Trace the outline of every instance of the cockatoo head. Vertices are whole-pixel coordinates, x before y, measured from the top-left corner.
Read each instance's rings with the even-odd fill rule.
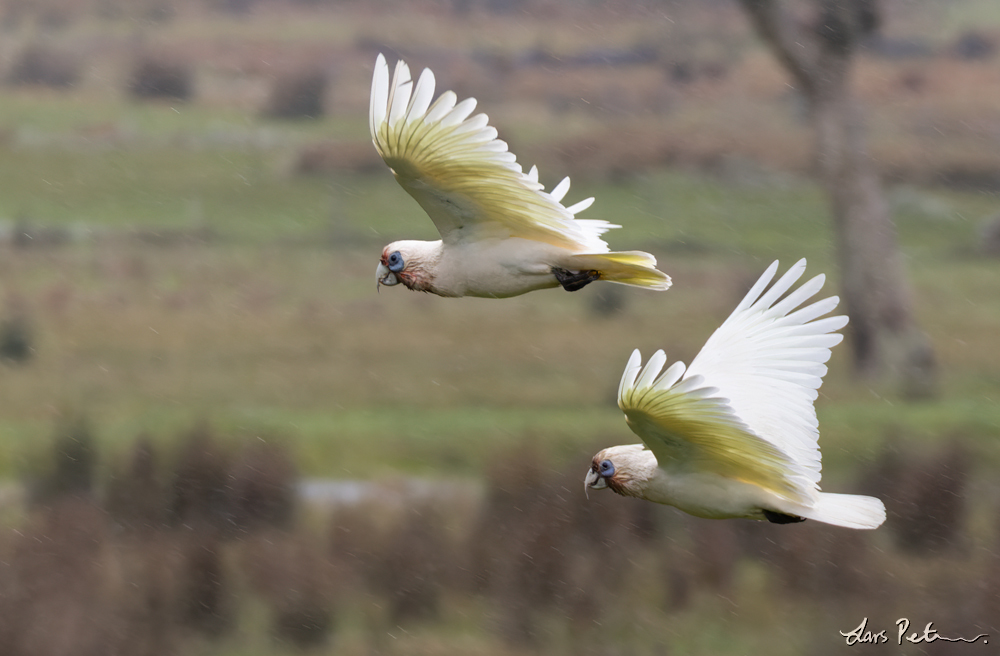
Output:
[[[642,483],[650,477],[657,464],[654,456],[641,444],[610,447],[601,451],[594,456],[592,464],[585,477],[585,490],[610,488],[616,493],[627,496],[640,496]]]
[[[384,248],[376,271],[377,285],[393,286],[401,283],[411,290],[429,291],[433,284],[433,268],[436,264],[440,253],[441,242],[429,242],[405,240],[394,242]]]

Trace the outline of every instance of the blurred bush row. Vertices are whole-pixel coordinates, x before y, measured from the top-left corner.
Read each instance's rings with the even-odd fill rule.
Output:
[[[267,118],[293,119],[339,115],[356,121],[364,116],[371,64],[376,52],[405,56],[413,67],[431,66],[442,86],[479,99],[523,161],[588,180],[621,180],[658,167],[689,167],[751,182],[770,170],[810,174],[814,167],[803,99],[747,45],[745,20],[734,3],[672,2],[672,24],[685,25],[685,33],[638,31],[656,11],[649,2],[578,3],[543,0],[427,0],[402,8],[344,0],[77,0],[0,0],[0,30],[5,24],[11,37],[0,53],[0,78],[9,84],[124,96],[139,101],[193,102],[209,108],[228,107]],[[860,96],[872,109],[873,155],[889,181],[996,191],[1000,165],[992,127],[997,110],[995,64],[1000,53],[1000,32],[984,24],[949,34],[946,41],[917,32],[877,37],[866,45],[857,83]],[[528,15],[540,25],[596,22],[630,27],[615,38],[597,44],[582,38],[563,43],[521,44],[518,38],[501,38],[502,48],[382,37],[412,27],[410,16],[434,15],[442,33],[474,35],[491,13]],[[367,140],[355,137],[306,145],[297,155],[292,169],[305,174],[371,170],[377,161]],[[303,19],[326,24],[339,37],[286,40],[280,35]],[[97,15],[97,40],[48,24],[56,19],[71,23]],[[269,37],[227,36],[223,26],[231,14]],[[530,106],[533,119],[546,118],[559,128],[540,130],[522,118]],[[502,20],[497,34],[517,33],[517,23]],[[516,128],[532,128],[537,137],[519,141]],[[937,10],[926,6],[918,12],[925,18]],[[101,131],[88,133],[87,139],[100,140]],[[126,21],[127,37],[115,21]],[[175,19],[178,27],[162,27]]]
[[[55,88],[72,88],[80,82],[87,63],[76,51],[49,42],[31,42],[18,52],[9,66],[5,76],[6,84],[13,86],[41,86]],[[310,63],[275,74],[268,97],[260,109],[261,115],[272,118],[318,118],[324,116],[326,98],[328,91],[328,76],[321,66]],[[189,101],[195,97],[195,67],[175,56],[145,53],[137,57],[131,66],[123,87],[129,96],[137,100],[150,100]]]
[[[970,461],[957,439],[937,453],[909,456],[898,439],[858,484],[861,492],[878,494],[886,501],[890,517],[882,531],[849,531],[810,522],[788,527],[756,522],[698,520],[662,507],[606,494],[583,495],[582,472],[553,469],[527,447],[497,458],[480,497],[447,495],[388,497],[374,493],[312,509],[302,505],[290,454],[276,444],[255,439],[239,442],[198,427],[181,438],[171,458],[140,436],[129,453],[106,461],[98,456],[86,422],[69,422],[54,439],[51,454],[28,481],[26,518],[0,532],[0,641],[8,655],[109,654],[184,654],[187,639],[224,640],[242,631],[248,609],[264,606],[271,636],[290,649],[326,644],[350,623],[359,624],[376,648],[391,629],[443,621],[459,604],[485,631],[516,647],[555,649],[556,635],[572,653],[606,653],[618,634],[609,627],[630,626],[647,606],[666,616],[686,610],[707,594],[751,604],[785,599],[866,617],[875,611],[909,614],[931,607],[940,626],[975,633],[1000,631],[1000,554],[972,549],[968,479]],[[746,593],[746,572],[764,571],[765,589]],[[947,644],[928,645],[929,653],[947,653]],[[997,548],[995,515],[988,529]]]

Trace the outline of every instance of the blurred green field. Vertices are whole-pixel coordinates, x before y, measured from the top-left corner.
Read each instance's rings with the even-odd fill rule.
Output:
[[[252,118],[240,124],[201,109],[190,123],[167,105],[111,104],[102,109],[138,132],[114,147],[79,139],[79,127],[63,133],[55,116],[75,116],[78,100],[13,93],[0,100],[0,112],[19,135],[0,146],[0,176],[7,182],[0,208],[7,232],[35,232],[35,237],[5,244],[0,266],[6,312],[28,316],[37,350],[30,363],[4,365],[0,385],[0,472],[13,477],[65,413],[88,416],[102,442],[113,449],[143,432],[164,440],[196,422],[287,440],[308,475],[376,476],[389,471],[475,475],[496,451],[529,437],[554,454],[586,461],[594,445],[631,439],[612,398],[621,368],[632,347],[689,360],[767,263],[808,257],[812,273],[826,272],[837,289],[829,224],[821,193],[809,180],[759,170],[750,178],[656,169],[614,184],[577,182],[569,197],[598,197],[588,215],[624,224],[609,237],[614,248],[643,248],[655,253],[676,284],[664,294],[594,286],[574,295],[552,291],[506,301],[450,300],[387,289],[376,295],[371,274],[381,245],[399,237],[431,238],[434,228],[386,173],[295,176],[287,168],[289,154],[308,137],[364,134],[364,119],[305,129]],[[944,378],[940,397],[912,404],[850,378],[845,345],[837,349],[819,405],[825,456],[834,477],[876,454],[885,433],[895,430],[928,438],[960,432],[979,442],[988,463],[1000,461],[994,437],[1000,429],[1000,353],[994,338],[1000,331],[1000,262],[974,254],[978,225],[999,205],[994,194],[903,187],[892,190],[901,237],[923,324],[934,341]],[[619,295],[624,309],[607,315],[599,309],[606,294]],[[228,137],[213,145],[212,135],[229,128]],[[33,102],[48,109],[24,113]],[[559,181],[543,169],[543,183]]]
[[[130,612],[141,605],[160,623],[131,619],[140,641],[163,627],[177,635],[148,652],[245,656],[304,653],[274,637],[275,598],[315,582],[333,610],[330,648],[344,654],[833,654],[863,613],[890,626],[896,610],[951,634],[996,613],[997,469],[1000,465],[1000,261],[979,252],[981,226],[1000,211],[996,186],[948,188],[923,181],[981,181],[1000,169],[995,121],[1000,105],[998,58],[967,62],[951,55],[956,40],[1000,21],[995,0],[888,3],[887,35],[927,50],[911,59],[863,55],[856,86],[870,113],[873,153],[892,180],[888,188],[921,323],[931,337],[942,377],[936,396],[918,401],[851,376],[847,342],[836,348],[818,403],[826,491],[855,492],[891,480],[945,497],[954,474],[960,494],[955,518],[912,490],[878,490],[893,514],[883,530],[863,532],[691,520],[672,510],[607,495],[579,495],[579,480],[597,448],[634,440],[614,400],[621,370],[634,347],[688,362],[770,261],[809,258],[808,274],[827,273],[826,294],[838,292],[834,247],[824,195],[810,179],[808,123],[788,81],[733,6],[717,3],[524,3],[525,12],[491,14],[482,3],[317,2],[261,2],[244,15],[223,13],[240,2],[86,0],[0,1],[0,69],[6,74],[23,46],[39,43],[81,63],[81,79],[69,89],[3,86],[0,90],[0,342],[6,321],[25,321],[33,357],[0,365],[0,602],[48,632],[94,638],[50,600],[81,580],[75,603]],[[439,88],[477,97],[523,164],[539,163],[546,186],[573,173],[569,202],[597,196],[586,216],[623,224],[606,237],[613,248],[650,250],[675,281],[672,290],[655,293],[597,284],[573,294],[552,290],[503,301],[448,299],[375,286],[374,271],[382,245],[399,238],[434,239],[433,226],[375,158],[365,121],[370,67],[377,49],[435,69]],[[279,531],[190,528],[181,510],[144,537],[108,491],[124,480],[172,476],[192,427],[201,439],[280,443],[307,478],[375,480],[398,492],[404,480],[458,479],[459,486],[421,540],[396,528],[429,509],[409,497],[402,508],[358,506],[368,525],[330,505],[315,503]],[[549,582],[554,591],[600,596],[585,623],[549,597],[524,602],[537,619],[533,644],[519,646],[497,623],[511,598],[481,586],[474,550],[498,545],[492,566]],[[379,587],[365,568],[428,571],[405,558],[429,545],[456,561],[432,582],[442,599],[437,614],[396,627],[387,608],[406,586]],[[97,445],[97,491],[67,511],[34,490],[43,470],[65,460],[58,439],[89,425]],[[182,627],[171,604],[187,597],[173,578],[210,578],[199,554],[214,553],[234,626],[220,639]],[[331,74],[326,117],[294,122],[261,117],[271,84],[317,61]],[[130,100],[124,83],[138,56],[188,64],[195,91],[189,102]],[[150,477],[129,469],[139,436],[150,437],[161,460]],[[953,441],[969,450],[971,467],[926,471]],[[906,551],[904,533],[943,530],[948,548]],[[653,56],[634,65],[569,63],[594,54]],[[9,16],[35,7],[60,12],[61,27]],[[625,582],[578,575],[589,565],[613,567],[616,556]],[[604,532],[604,522],[636,529],[644,510],[651,538]],[[871,470],[887,454],[907,457],[902,473]],[[507,492],[506,504],[484,505],[491,489]],[[284,583],[265,595],[255,576]],[[271,541],[317,560],[288,558]],[[475,513],[510,535],[485,532]],[[321,161],[313,170],[302,164],[315,147]],[[343,577],[325,582],[318,561]],[[118,630],[127,621],[93,616]],[[9,596],[23,576],[29,592]],[[149,494],[167,507],[177,499]]]

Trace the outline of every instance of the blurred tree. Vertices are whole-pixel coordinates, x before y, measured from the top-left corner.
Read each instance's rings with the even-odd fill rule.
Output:
[[[912,293],[902,265],[895,228],[874,162],[868,152],[863,113],[851,89],[850,76],[853,59],[862,40],[878,30],[881,16],[879,0],[804,0],[794,5],[809,8],[810,15],[804,19],[783,0],[740,0],[759,36],[766,42],[793,78],[808,103],[815,136],[818,171],[831,203],[846,310],[851,317],[850,330],[856,372],[868,378],[894,377],[908,396],[928,396],[935,390],[936,366],[931,344],[914,319]]]

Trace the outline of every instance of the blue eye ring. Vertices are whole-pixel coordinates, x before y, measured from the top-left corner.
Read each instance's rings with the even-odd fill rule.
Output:
[[[390,271],[394,273],[398,273],[403,270],[404,266],[405,266],[403,258],[399,251],[395,251],[389,255],[387,259],[387,266]]]
[[[614,476],[615,472],[615,468],[613,464],[610,460],[606,459],[599,463],[599,472],[601,476],[605,477],[609,477]]]

